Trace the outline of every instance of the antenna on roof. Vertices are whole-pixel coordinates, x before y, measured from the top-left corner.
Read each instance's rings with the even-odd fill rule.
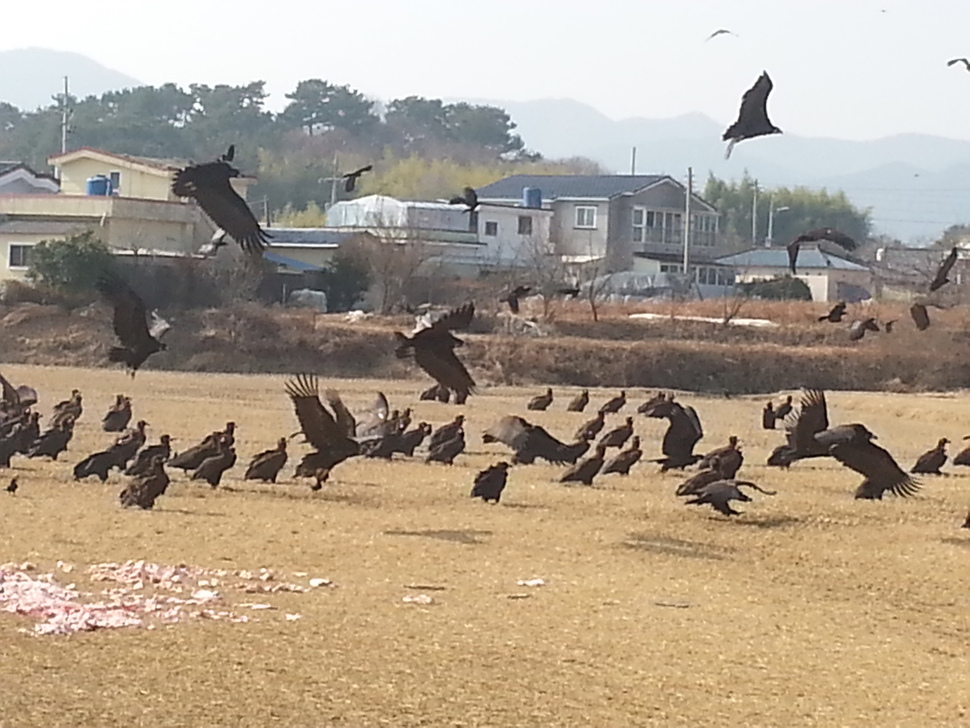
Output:
[[[637,147],[633,145],[631,153],[631,173],[630,171],[631,176],[636,176],[636,161]]]

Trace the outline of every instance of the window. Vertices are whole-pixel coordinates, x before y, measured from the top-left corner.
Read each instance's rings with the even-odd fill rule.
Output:
[[[8,248],[8,269],[22,269],[29,267],[30,251],[33,245],[29,244],[15,244],[11,243]]]
[[[638,243],[644,242],[645,236],[644,226],[647,215],[645,208],[641,207],[634,207],[632,213],[632,238],[633,242]]]
[[[662,263],[660,266],[660,273],[681,273],[683,269],[681,264],[671,264]]]
[[[532,235],[532,216],[518,216],[518,235]]]
[[[497,236],[498,232],[498,223],[495,221],[486,221],[484,227],[484,236]]]
[[[663,228],[663,213],[654,211],[646,211],[646,226],[650,228]]]
[[[669,230],[679,231],[682,223],[682,217],[681,213],[675,213],[667,212],[665,215],[665,221],[663,227]]]
[[[596,216],[597,208],[594,206],[577,206],[575,208],[575,228],[596,229]]]
[[[469,221],[468,230],[471,232],[477,232],[479,223],[479,214],[478,210],[474,210],[469,213]]]

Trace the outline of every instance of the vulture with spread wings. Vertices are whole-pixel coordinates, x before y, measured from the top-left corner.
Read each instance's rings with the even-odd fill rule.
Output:
[[[693,454],[693,448],[703,436],[703,430],[698,416],[693,407],[676,403],[672,397],[657,400],[644,414],[648,417],[668,419],[669,425],[662,442],[662,452],[665,457],[651,460],[662,464],[662,472],[671,469],[682,469],[702,459],[701,455]]]
[[[455,392],[460,403],[475,390],[475,383],[465,367],[455,354],[454,349],[465,342],[451,334],[453,330],[465,329],[469,326],[474,316],[474,303],[468,303],[450,312],[429,326],[408,337],[395,331],[397,346],[395,353],[398,358],[405,358],[412,353],[417,364],[443,388]]]
[[[286,383],[286,390],[291,399],[304,437],[316,449],[302,458],[296,469],[294,477],[317,477],[317,484],[313,489],[319,489],[320,482],[327,478],[331,469],[348,458],[360,453],[359,443],[353,438],[354,429],[353,419],[335,391],[329,390],[325,395],[334,413],[329,412],[320,400],[318,379],[315,375],[301,374]]]
[[[167,349],[161,340],[170,328],[170,324],[158,316],[156,312],[151,313],[152,323],[148,323],[145,303],[129,284],[115,275],[103,275],[96,284],[99,291],[113,307],[113,328],[122,346],[110,348],[108,355],[109,361],[124,363],[130,375],[134,377],[137,370],[152,354]]]
[[[763,72],[754,85],[743,95],[738,118],[724,133],[722,137],[722,141],[729,141],[726,152],[725,159],[729,158],[734,147],[738,142],[764,135],[779,134],[783,132],[771,123],[767,113],[767,99],[773,87],[772,82],[767,72]]]
[[[958,247],[953,247],[945,259],[941,262],[929,287],[929,291],[932,292],[937,290],[950,281],[947,276],[957,261],[958,257]]]
[[[215,225],[234,239],[246,253],[258,256],[262,254],[266,242],[272,237],[263,230],[244,199],[233,188],[229,180],[240,176],[239,170],[230,165],[234,155],[234,147],[230,146],[228,152],[215,161],[186,167],[177,172],[172,183],[172,191],[176,196],[194,199]]]
[[[844,465],[865,477],[855,493],[856,499],[880,499],[887,490],[900,497],[913,496],[920,488],[919,482],[903,471],[892,457],[889,452],[865,438],[855,438],[848,442],[832,444],[829,450],[829,454]]]
[[[798,235],[789,243],[787,247],[790,271],[792,275],[796,275],[796,264],[801,244],[806,242],[827,241],[835,243],[847,251],[854,251],[857,247],[856,241],[847,235],[830,227],[809,230]]]

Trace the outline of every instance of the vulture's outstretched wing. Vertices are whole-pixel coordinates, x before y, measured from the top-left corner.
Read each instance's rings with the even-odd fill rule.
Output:
[[[336,441],[346,439],[345,433],[332,415],[325,408],[319,398],[319,387],[316,375],[301,374],[286,383],[286,390],[292,401],[304,435],[309,443],[319,450],[323,450]]]
[[[929,287],[930,292],[936,291],[944,285],[949,282],[948,275],[958,259],[958,247],[953,247],[949,254],[941,263],[937,270],[934,278]]]
[[[800,234],[791,241],[787,247],[790,271],[792,275],[796,275],[796,263],[801,243],[825,240],[835,243],[847,251],[854,251],[858,246],[855,240],[849,236],[831,227],[813,229]]]
[[[216,161],[187,167],[177,172],[172,185],[172,190],[175,195],[194,199],[213,222],[232,237],[249,254],[260,255],[270,237],[261,227],[246,202],[232,188],[230,179],[239,176],[239,172],[222,159]]]
[[[440,385],[465,396],[471,394],[475,388],[475,383],[467,370],[451,348],[446,346],[421,346],[415,348],[414,354],[416,363]]]
[[[889,452],[870,441],[862,441],[833,445],[829,451],[834,458],[852,470],[863,475],[865,479],[856,492],[856,497],[881,499],[883,493],[887,490],[901,497],[912,496],[921,488],[919,482],[903,471],[891,456]]]
[[[124,347],[134,350],[143,348],[151,343],[152,336],[146,320],[146,306],[141,298],[130,285],[117,276],[105,274],[99,278],[96,285],[100,293],[109,301],[113,308],[113,330]]]
[[[325,393],[326,399],[334,413],[336,423],[344,436],[351,438],[355,436],[356,430],[356,420],[342,401],[337,391],[333,389],[328,389]]]
[[[815,445],[814,434],[828,429],[829,423],[827,413],[827,404],[824,391],[817,389],[809,389],[804,392],[801,398],[799,411],[793,421],[786,422],[786,429],[788,433],[789,446],[795,449],[799,453],[807,453],[812,451]]]

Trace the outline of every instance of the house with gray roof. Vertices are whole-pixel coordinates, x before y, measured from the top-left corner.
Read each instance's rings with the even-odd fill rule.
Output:
[[[14,161],[0,161],[0,195],[29,194],[56,194],[59,190],[59,183],[50,175],[36,172],[26,164]]]
[[[601,261],[611,270],[636,270],[644,273],[681,272],[687,190],[679,181],[667,175],[511,175],[476,191],[480,202],[526,208],[552,210],[548,242],[550,250],[569,263]],[[719,233],[717,210],[695,193],[691,198],[690,258],[692,262],[717,267],[716,259],[728,252]],[[485,241],[491,236],[503,236],[500,208],[485,204],[478,209],[479,238]],[[530,227],[514,219],[517,231]]]
[[[797,261],[797,278],[805,282],[811,291],[813,300],[821,302],[834,301],[856,302],[870,298],[873,287],[873,274],[869,268],[818,245],[808,245],[802,244]],[[787,249],[783,247],[757,248],[719,258],[717,263],[733,268],[736,280],[743,283],[776,278],[790,275]]]

